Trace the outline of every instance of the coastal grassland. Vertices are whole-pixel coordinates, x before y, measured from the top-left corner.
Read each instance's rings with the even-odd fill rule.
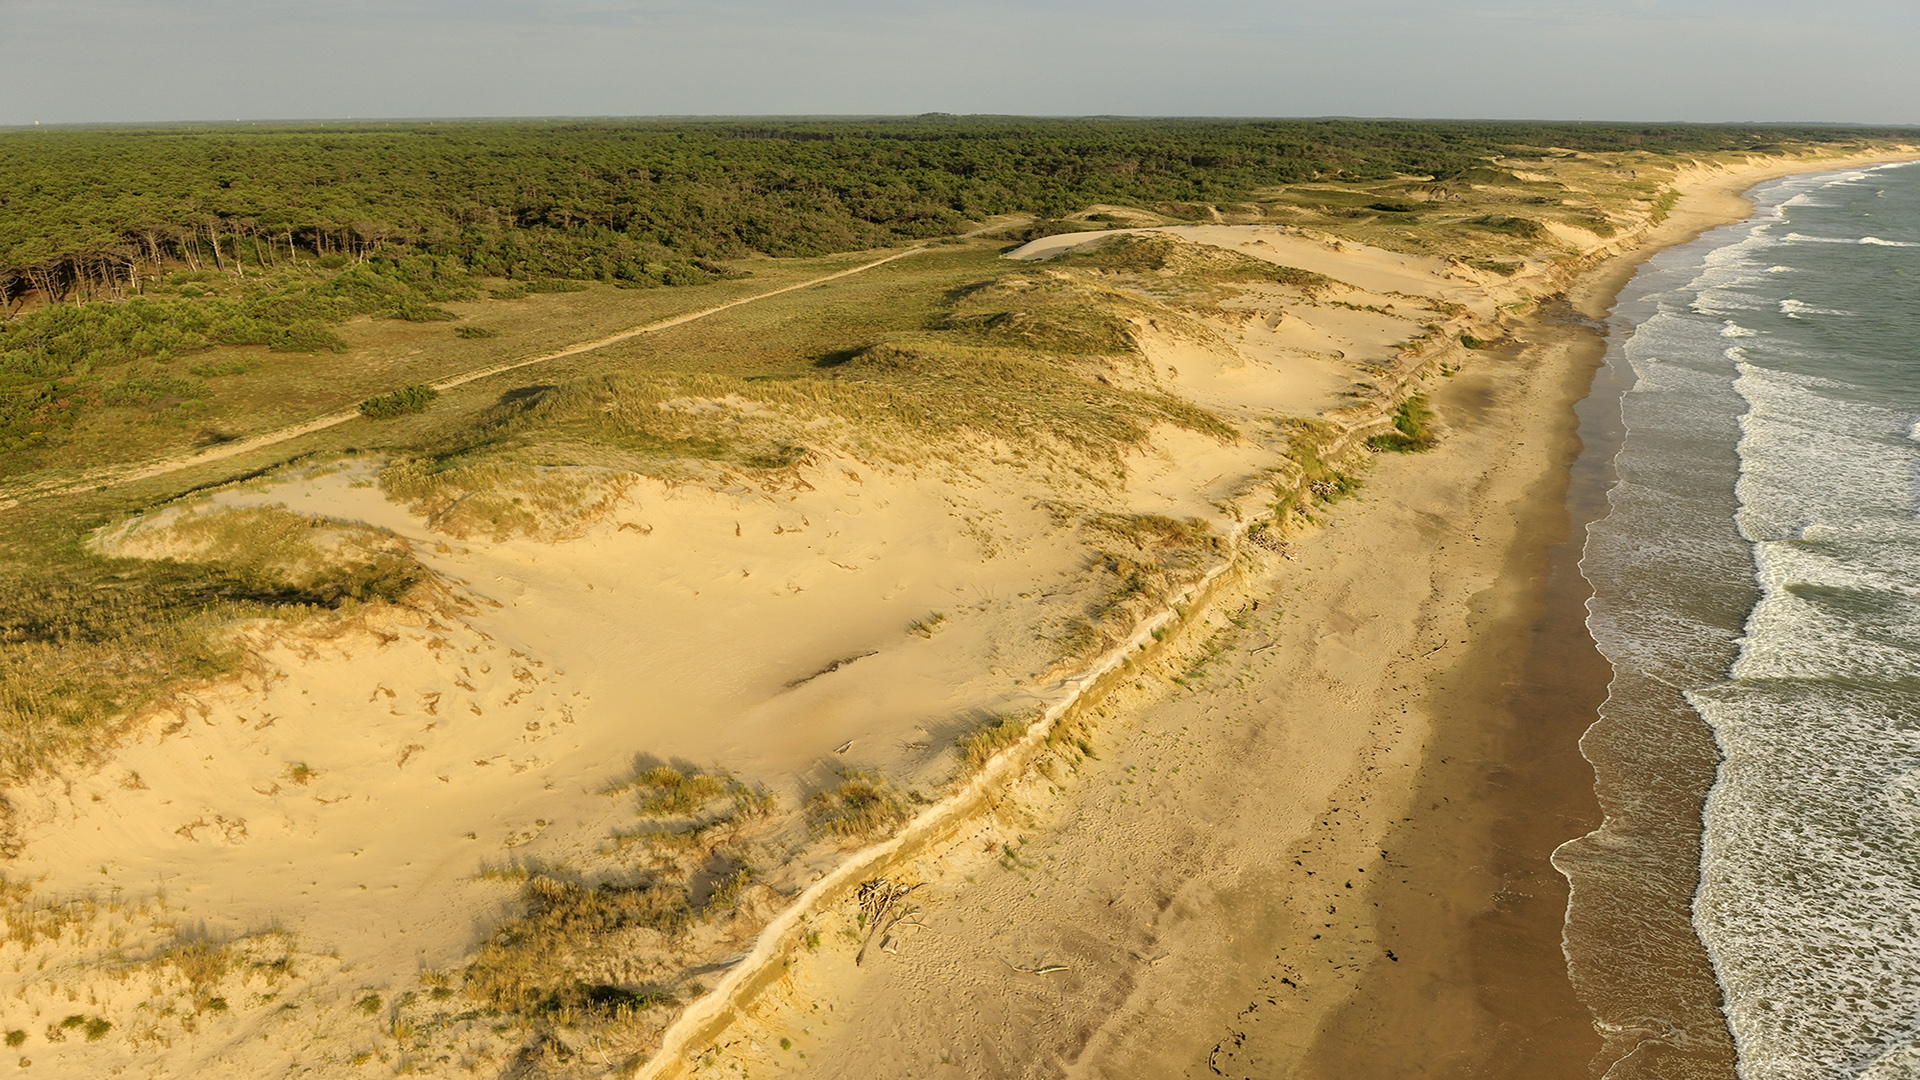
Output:
[[[607,789],[607,797],[631,801],[634,825],[613,831],[606,846],[577,866],[520,866],[493,876],[517,883],[518,915],[499,924],[462,968],[425,979],[427,994],[405,994],[395,1002],[394,1038],[402,1050],[430,1053],[437,1040],[482,1021],[493,1037],[507,1035],[520,1062],[563,1075],[583,1043],[603,1047],[631,1062],[651,1047],[675,1003],[702,990],[687,960],[758,925],[769,894],[755,879],[762,862],[792,853],[780,841],[782,822],[771,795],[725,774],[679,765],[641,764],[629,779]]]
[[[1550,258],[1572,251],[1571,241],[1608,239],[1639,221],[1658,223],[1672,206],[1674,183],[1682,169],[1698,165],[1740,165],[1750,158],[1745,149],[1703,147],[1686,155],[1626,146],[1599,154],[1557,143],[1506,146],[1458,171],[1338,183],[1314,182],[1279,185],[1263,190],[1222,217],[1227,221],[1300,225],[1390,250],[1452,257],[1489,272],[1510,275],[1527,258]],[[1833,151],[1836,146],[1769,140],[1761,153],[1790,155]],[[1857,149],[1865,150],[1876,144],[1863,133]]]
[[[608,350],[597,375],[582,373],[504,396],[483,410],[446,418],[395,455],[382,480],[390,492],[411,501],[448,530],[503,532],[537,528],[568,500],[590,508],[583,485],[608,472],[674,473],[701,464],[763,471],[783,469],[820,450],[903,464],[942,458],[962,464],[1005,447],[1026,462],[1049,464],[1100,484],[1118,481],[1124,455],[1144,442],[1156,425],[1171,424],[1223,439],[1235,438],[1233,429],[1208,412],[1159,391],[1120,387],[1100,374],[1108,363],[1136,352],[1128,319],[1144,305],[1082,276],[1008,268],[992,251],[938,251],[846,285],[837,304],[806,303],[804,293],[753,306],[722,322],[696,324]],[[526,502],[529,488],[553,491],[545,508]]]
[[[834,122],[343,124],[270,129],[184,128],[0,133],[0,161],[14,181],[0,220],[0,474],[31,474],[216,443],[459,371],[471,361],[532,351],[696,306],[700,300],[741,294],[836,253],[949,236],[993,215],[1039,215],[1033,234],[1134,221],[1299,223],[1398,250],[1429,251],[1500,269],[1569,228],[1602,237],[1658,203],[1677,166],[1799,146],[1841,150],[1894,134],[1857,129],[1303,121],[1048,121],[948,117]]]
[[[638,378],[602,372],[654,371],[657,379],[698,372],[727,383],[810,371],[834,346],[922,328],[941,308],[943,292],[996,267],[991,244],[905,259],[893,277],[777,298],[764,313],[751,306],[666,332],[637,346],[585,355],[526,373],[555,383],[481,382],[444,394],[422,411],[358,420],[277,450],[182,474],[11,507],[0,556],[0,731],[8,777],[19,780],[55,763],[103,752],[127,717],[173,688],[232,673],[245,661],[223,629],[244,619],[351,615],[361,604],[399,602],[421,573],[394,554],[372,564],[353,560],[297,582],[273,578],[262,552],[281,531],[227,530],[220,556],[197,560],[117,557],[86,546],[91,532],[145,508],[291,460],[317,463],[351,453],[443,453],[451,433],[470,427],[493,434],[521,411],[566,386],[576,402],[592,397],[580,380]],[[231,433],[249,433],[344,408],[398,386],[517,358],[745,295],[742,282],[727,281],[704,287],[638,292],[601,286],[513,301],[476,301],[498,337],[463,339],[437,324],[381,320],[343,326],[354,347],[314,357],[251,348],[247,375],[214,379],[202,404],[107,407],[85,414],[72,437],[43,451],[55,474],[108,459],[157,456]],[[688,458],[763,468],[792,463],[787,450],[735,453],[717,442],[660,444],[630,430],[609,463]],[[751,286],[760,290],[858,265],[852,257],[763,266]],[[563,477],[553,495],[556,510],[577,511],[582,487]],[[514,463],[493,463],[501,478],[525,479]]]
[[[377,531],[274,510],[239,511],[184,519],[168,531],[164,557],[120,555],[88,547],[81,519],[35,507],[15,514],[0,560],[0,777],[10,784],[63,764],[91,760],[110,749],[120,727],[132,714],[176,687],[235,673],[246,661],[227,628],[248,619],[304,620],[318,616],[348,617],[370,605],[403,602],[425,583],[426,573],[405,549]]]
[[[86,544],[93,531],[188,493],[295,461],[314,466],[356,453],[390,460],[382,482],[433,512],[462,505],[441,527],[505,532],[593,512],[595,485],[610,472],[728,469],[776,473],[821,448],[904,462],[939,453],[961,460],[996,441],[1054,459],[1101,484],[1114,481],[1123,455],[1166,422],[1230,439],[1232,431],[1211,415],[1167,395],[1101,383],[1096,354],[1132,348],[1110,290],[1006,265],[991,241],[945,246],[823,287],[798,291],[584,355],[447,391],[420,412],[354,420],[279,448],[176,474],[12,507],[0,551],[0,578],[7,600],[0,622],[0,728],[13,777],[106,748],[125,718],[173,687],[234,672],[244,660],[222,629],[244,619],[342,617],[370,604],[404,602],[423,574],[396,550],[332,562],[286,547],[334,527],[308,518],[222,517],[226,527],[162,558],[126,558]],[[737,281],[643,293],[600,286],[517,301],[477,301],[498,338],[462,339],[440,324],[385,320],[346,325],[343,332],[392,335],[227,380],[220,416],[298,419],[446,373],[564,343],[564,335],[594,334],[738,295]],[[134,451],[155,424],[163,434],[148,451],[175,448],[183,425],[141,414],[93,430]],[[831,271],[850,259],[755,271],[762,286]],[[60,450],[75,465],[91,443],[78,438]]]
[[[535,355],[859,264],[857,255],[804,260],[750,260],[754,272],[693,287],[630,291],[606,285],[493,300],[485,280],[468,280],[462,299],[439,304],[455,321],[410,321],[385,310],[347,310],[341,320],[321,326],[335,344],[310,348],[279,347],[258,338],[260,326],[228,333],[196,314],[209,300],[168,300],[153,294],[122,303],[102,302],[32,311],[0,324],[0,491],[71,476],[85,469],[197,450],[358,406],[361,401],[408,386]],[[283,271],[269,281],[228,277],[206,288],[267,294],[311,288],[324,279],[303,269]]]
[[[1060,266],[1120,276],[1129,280],[1150,282],[1178,294],[1200,287],[1222,284],[1274,283],[1294,288],[1311,297],[1343,284],[1326,275],[1270,263],[1219,247],[1180,242],[1163,235],[1124,235],[1087,249],[1070,252],[1056,260]]]

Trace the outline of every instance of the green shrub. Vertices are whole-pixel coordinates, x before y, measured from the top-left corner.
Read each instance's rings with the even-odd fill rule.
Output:
[[[476,326],[464,326],[456,329],[456,335],[463,339],[486,339],[498,337],[498,330]]]
[[[415,297],[404,297],[394,304],[389,314],[392,319],[413,322],[433,322],[454,321],[459,317],[448,310],[424,302]]]
[[[1470,350],[1482,350],[1489,346],[1488,342],[1471,334],[1461,334],[1459,340],[1463,348]]]
[[[1429,426],[1433,415],[1423,395],[1416,395],[1403,401],[1395,412],[1394,421],[1395,432],[1370,437],[1366,442],[1370,450],[1393,452],[1415,452],[1429,450],[1438,443]]]
[[[1536,238],[1546,230],[1541,222],[1530,218],[1498,214],[1487,214],[1465,220],[1462,224],[1508,235],[1530,238]]]
[[[438,392],[428,386],[416,384],[393,392],[368,399],[360,404],[359,409],[363,416],[373,419],[387,419],[409,414],[423,412],[438,396]]]
[[[346,341],[318,321],[302,320],[271,331],[268,336],[269,350],[276,352],[293,352],[314,353],[323,351],[346,352],[349,347]]]

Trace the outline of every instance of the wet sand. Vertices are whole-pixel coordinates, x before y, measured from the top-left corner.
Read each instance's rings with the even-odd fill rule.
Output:
[[[1382,847],[1404,853],[1404,877],[1384,880],[1371,892],[1385,932],[1423,939],[1427,960],[1370,967],[1351,998],[1318,1032],[1303,1073],[1328,1078],[1402,1076],[1531,1078],[1580,1075],[1601,1045],[1566,976],[1560,938],[1569,889],[1548,860],[1557,845],[1599,824],[1591,767],[1579,754],[1578,739],[1595,718],[1611,673],[1583,625],[1590,588],[1577,569],[1586,523],[1605,509],[1602,477],[1573,475],[1584,445],[1575,432],[1564,429],[1550,435],[1545,456],[1550,463],[1521,507],[1516,532],[1497,584],[1475,598],[1476,636],[1457,664],[1428,683],[1436,736],[1422,768],[1414,815],[1389,830]],[[1584,396],[1605,350],[1604,338],[1570,311],[1550,311],[1521,330],[1521,335],[1566,357],[1554,411]],[[1489,405],[1463,395],[1454,403],[1460,423],[1473,424]],[[1455,1007],[1433,1008],[1433,987],[1453,987]]]

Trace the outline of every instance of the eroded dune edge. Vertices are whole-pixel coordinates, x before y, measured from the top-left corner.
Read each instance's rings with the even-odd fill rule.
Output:
[[[1645,243],[1657,224],[1645,214],[1608,237],[1567,232],[1553,258],[1493,271],[1276,226],[1196,226],[1039,239],[998,277],[950,295],[939,331],[827,357],[809,384],[619,375],[504,394],[481,437],[454,432],[437,460],[354,457],[308,463],[131,517],[90,541],[114,557],[236,566],[265,587],[348,600],[329,615],[235,626],[225,644],[247,655],[240,674],[188,686],[129,721],[125,742],[96,762],[13,788],[6,1029],[64,1075],[355,1075],[359,1069],[454,1075],[672,1075],[693,1062],[766,990],[821,951],[884,950],[911,901],[887,902],[944,845],[976,844],[1004,793],[1072,769],[1098,741],[1087,713],[1167,649],[1199,650],[1229,615],[1213,602],[1225,586],[1283,564],[1289,538],[1361,480],[1369,453],[1418,450],[1440,430],[1421,391],[1466,364],[1500,363],[1508,324],[1607,258]],[[1681,175],[1678,187],[1736,187],[1776,164]],[[700,447],[671,468],[634,466],[631,454]]]

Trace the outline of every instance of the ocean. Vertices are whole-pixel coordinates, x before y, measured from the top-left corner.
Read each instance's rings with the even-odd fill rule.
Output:
[[[1730,1067],[1746,1080],[1920,1077],[1920,166],[1896,166],[1793,177],[1757,188],[1753,217],[1655,255],[1626,288],[1613,315],[1608,361],[1581,415],[1598,482],[1608,484],[1605,514],[1590,525],[1581,568],[1594,589],[1587,625],[1615,673],[1601,717],[1582,742],[1607,819],[1600,829],[1559,849],[1554,862],[1573,884],[1564,945],[1572,974],[1607,1043],[1596,1074],[1617,1077],[1727,1077]]]

